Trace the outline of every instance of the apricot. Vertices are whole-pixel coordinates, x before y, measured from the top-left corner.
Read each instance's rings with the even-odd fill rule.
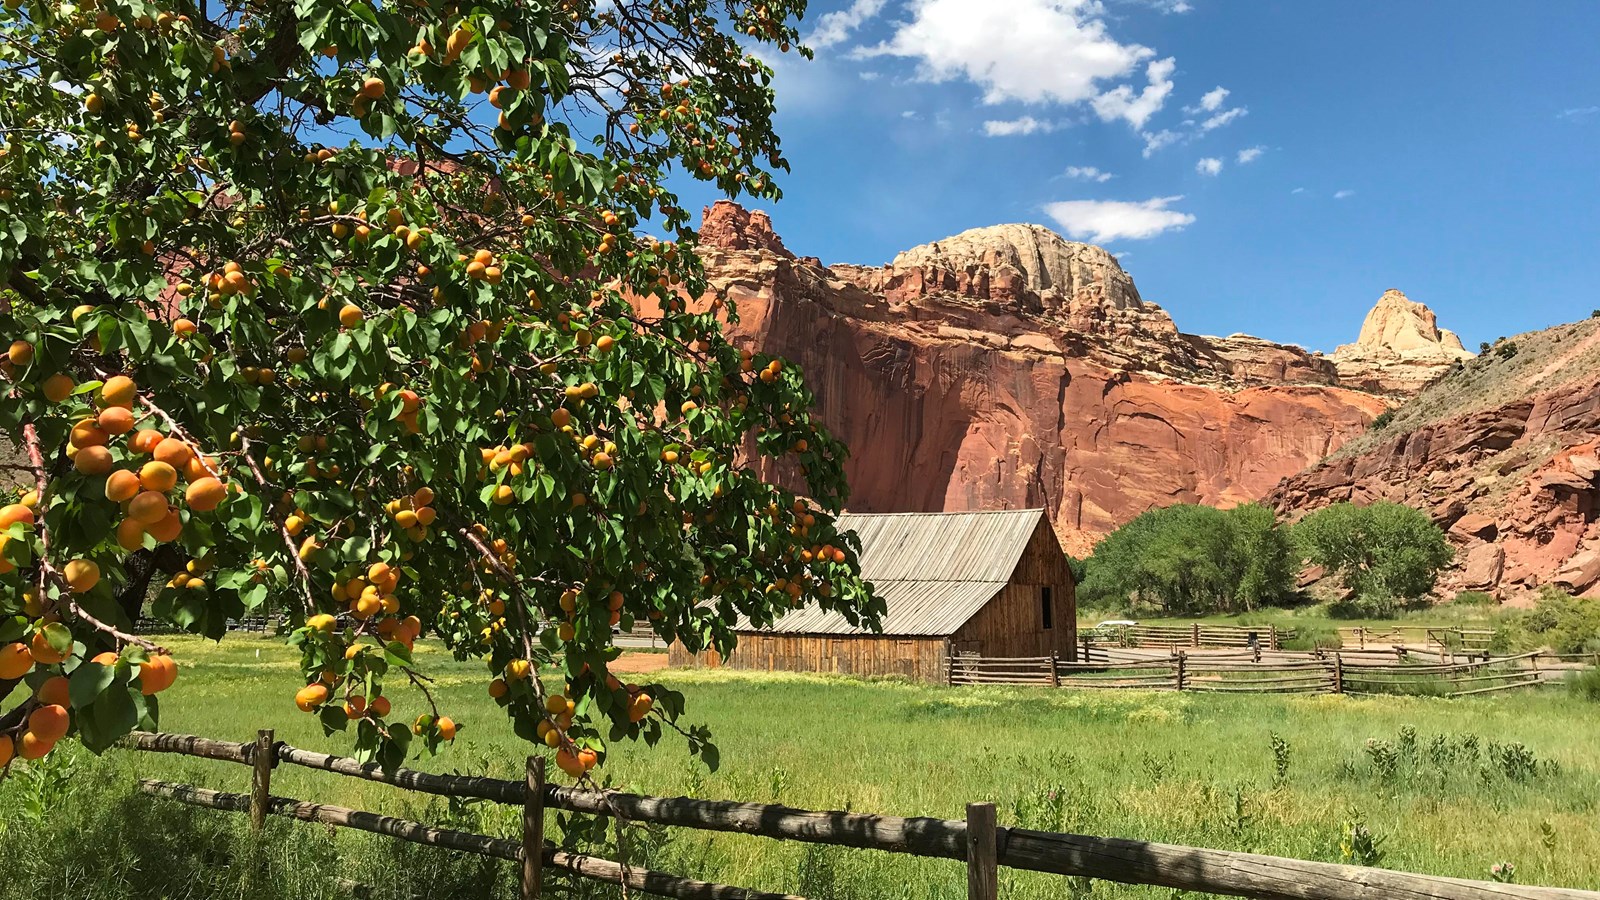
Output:
[[[52,704],[37,707],[28,717],[28,730],[40,740],[53,744],[66,734],[70,726],[70,716],[63,706]]]
[[[18,522],[30,524],[35,523],[35,516],[31,509],[20,503],[0,507],[0,530],[4,530]]]
[[[637,723],[647,716],[653,705],[653,700],[648,694],[639,693],[630,702],[628,710],[629,721]]]
[[[23,367],[31,363],[35,356],[34,347],[30,342],[18,340],[11,343],[8,349],[8,359],[14,366]]]
[[[100,571],[98,565],[92,560],[79,558],[69,561],[64,568],[63,573],[72,591],[76,593],[86,593],[97,585],[100,579]]]
[[[139,494],[129,501],[128,512],[129,517],[147,527],[152,526],[164,519],[170,510],[167,498],[160,492],[146,491]]]
[[[38,688],[35,694],[36,699],[43,704],[51,704],[64,707],[70,703],[69,680],[64,676],[57,675],[45,680]]]
[[[9,735],[0,735],[0,769],[8,765],[14,757],[15,751],[13,740]]]
[[[177,509],[169,509],[168,513],[159,521],[147,526],[148,533],[160,543],[169,543],[177,539],[182,529],[182,519]],[[195,579],[189,586],[194,587],[204,585],[199,579]]]
[[[57,373],[45,379],[41,387],[44,395],[49,402],[58,403],[71,396],[76,386],[72,378],[65,374]]]
[[[165,437],[162,433],[154,429],[140,429],[129,441],[128,446],[131,451],[141,454],[150,454]]]
[[[353,304],[347,304],[339,310],[339,320],[342,325],[347,328],[353,328],[360,324],[364,319],[364,313],[361,308]]]
[[[183,441],[176,438],[168,437],[162,439],[154,448],[153,455],[156,460],[166,463],[176,469],[184,468],[193,456],[193,452],[189,445]]]
[[[141,467],[138,477],[139,484],[143,489],[160,493],[164,493],[176,486],[178,475],[174,467],[166,462],[156,460],[147,463]]]
[[[365,79],[357,95],[369,100],[377,99],[383,97],[386,91],[386,85],[383,80],[375,77]]]
[[[50,645],[45,632],[41,630],[35,633],[30,642],[30,650],[34,661],[39,664],[46,665],[53,665],[61,662],[67,657]]]
[[[109,434],[99,427],[94,419],[85,419],[74,425],[69,436],[69,442],[73,448],[81,450],[87,447],[104,446],[109,442]]]
[[[321,706],[328,699],[329,689],[325,684],[317,683],[306,686],[299,690],[295,696],[295,702],[298,708],[303,711],[310,712]]]
[[[380,696],[374,699],[369,705],[370,711],[380,718],[387,717],[391,710],[391,703],[387,697]]]
[[[132,430],[136,420],[131,410],[123,407],[109,407],[100,413],[97,419],[98,426],[112,436],[124,434]]]
[[[21,739],[18,756],[26,760],[37,760],[48,754],[54,748],[54,742],[44,741],[31,732],[25,732]]]
[[[73,457],[74,468],[79,472],[86,475],[104,475],[112,469],[114,462],[109,450],[103,446],[91,446],[80,449]]]
[[[123,375],[114,375],[107,379],[102,385],[99,392],[102,405],[108,407],[119,407],[130,408],[137,393],[137,386],[133,379]]]
[[[31,651],[27,645],[19,642],[14,642],[0,647],[0,680],[12,680],[20,678],[33,668],[34,660]]]
[[[134,519],[130,518],[124,520],[118,524],[116,534],[119,547],[130,552],[142,548],[145,531],[144,524]]]
[[[226,496],[227,490],[224,484],[214,477],[206,476],[192,482],[186,490],[185,499],[189,509],[200,512],[208,512],[215,509]]]
[[[139,665],[141,692],[147,696],[158,693],[171,686],[177,675],[176,662],[168,655],[155,655],[145,663]]]

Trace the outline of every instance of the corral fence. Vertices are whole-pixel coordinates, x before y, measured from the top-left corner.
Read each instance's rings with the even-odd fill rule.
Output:
[[[1319,652],[1174,652],[1164,655],[1097,648],[1085,661],[1063,661],[1057,656],[1005,658],[955,654],[947,659],[946,685],[1011,684],[1094,689],[1129,689],[1243,693],[1277,693],[1422,694],[1456,697],[1531,687],[1557,680],[1593,664],[1592,655],[1566,655],[1538,652],[1474,661],[1432,663],[1418,660],[1416,654]]]
[[[233,762],[252,768],[251,790],[247,795],[148,779],[140,780],[142,793],[196,806],[248,814],[258,831],[268,814],[361,830],[422,844],[515,862],[521,866],[521,900],[541,897],[544,870],[553,868],[653,895],[704,900],[805,900],[799,897],[702,882],[559,849],[544,840],[544,817],[549,808],[630,821],[962,861],[966,863],[969,900],[997,900],[999,867],[1262,900],[1444,900],[1600,900],[1597,892],[1466,880],[1228,851],[999,826],[993,803],[969,803],[966,821],[796,809],[779,805],[651,796],[563,787],[544,783],[544,757],[529,757],[524,781],[382,769],[376,765],[296,748],[274,740],[272,731],[261,731],[254,743],[225,742],[189,735],[135,732],[128,742],[133,749]],[[275,766],[289,764],[445,797],[489,800],[524,810],[520,840],[445,829],[371,812],[271,796],[270,783]]]
[[[1161,648],[1194,647],[1239,648],[1258,647],[1269,650],[1281,650],[1283,642],[1295,638],[1295,629],[1281,629],[1271,624],[1260,627],[1218,625],[1194,623],[1187,625],[1104,625],[1085,630],[1080,640],[1085,649],[1093,647],[1126,647]]]
[[[1467,655],[1486,655],[1490,651],[1495,635],[1494,630],[1457,627],[1442,627],[1395,625],[1376,628],[1359,626],[1337,628],[1341,648],[1360,650],[1398,646],[1407,646]]]

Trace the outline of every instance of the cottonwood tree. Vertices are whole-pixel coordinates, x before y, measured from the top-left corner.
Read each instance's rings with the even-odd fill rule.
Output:
[[[1362,507],[1352,503],[1336,503],[1308,515],[1293,527],[1292,536],[1303,557],[1340,577],[1370,613],[1392,614],[1397,602],[1417,600],[1433,590],[1439,571],[1451,563],[1455,556],[1442,529],[1423,512],[1396,502],[1380,501]]]
[[[306,678],[283,693],[386,766],[453,737],[458,726],[434,701],[410,651],[420,633],[436,633],[459,656],[483,659],[486,687],[526,739],[546,743],[575,777],[597,763],[607,742],[684,731],[693,750],[708,749],[705,731],[678,725],[683,698],[656,685],[625,685],[609,673],[613,629],[646,624],[664,638],[730,651],[736,615],[762,624],[793,605],[812,602],[871,622],[879,608],[857,576],[855,539],[833,525],[845,495],[841,446],[810,418],[811,397],[793,366],[731,346],[718,326],[732,308],[685,301],[707,293],[687,215],[665,181],[684,172],[729,193],[776,199],[775,173],[787,168],[772,127],[771,71],[747,48],[790,50],[804,2],[724,0],[406,2],[6,0],[0,12],[0,334],[7,335],[0,426],[20,446],[22,486],[0,512],[0,697],[15,705],[0,721],[0,758],[41,756],[70,732],[96,751],[158,716],[159,694],[177,675],[167,650],[132,631],[140,615],[219,638],[229,618],[284,609]],[[804,499],[752,475],[762,456],[804,488]],[[394,684],[409,681],[423,690],[411,709],[390,701]]]

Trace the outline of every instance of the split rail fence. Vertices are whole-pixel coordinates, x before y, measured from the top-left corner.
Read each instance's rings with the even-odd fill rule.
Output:
[[[1270,624],[1260,628],[1192,623],[1187,625],[1139,625],[1101,626],[1084,635],[1081,640],[1085,647],[1098,646],[1163,648],[1194,647],[1242,648],[1255,647],[1270,650],[1280,650],[1284,641],[1295,638],[1295,629],[1280,629]]]
[[[274,740],[272,731],[262,731],[254,743],[225,742],[189,735],[135,732],[129,742],[134,749],[233,762],[252,768],[251,792],[242,794],[147,779],[139,782],[143,793],[191,805],[247,814],[258,831],[268,814],[362,830],[422,844],[511,861],[521,865],[521,900],[540,897],[545,869],[554,869],[660,896],[710,900],[805,900],[792,895],[743,889],[688,879],[559,849],[544,840],[545,810],[554,809],[656,824],[963,861],[967,866],[969,900],[997,900],[999,867],[1264,900],[1555,900],[1600,900],[1600,892],[1503,884],[1132,840],[1036,831],[998,825],[993,803],[969,803],[966,821],[806,810],[776,805],[683,798],[658,798],[610,791],[578,790],[544,783],[544,757],[529,757],[525,781],[425,773],[401,768],[389,771],[351,759],[299,749]],[[272,770],[287,763],[440,796],[483,799],[523,809],[521,840],[467,833],[374,813],[271,796]]]
[[[1013,684],[1074,688],[1164,690],[1239,693],[1330,693],[1373,694],[1414,693],[1458,697],[1537,686],[1583,668],[1577,658],[1537,652],[1478,661],[1418,663],[1410,655],[1276,652],[1212,653],[1173,652],[1167,657],[1098,648],[1088,661],[1066,662],[1055,656],[1012,658],[953,655],[947,660],[946,685]]]

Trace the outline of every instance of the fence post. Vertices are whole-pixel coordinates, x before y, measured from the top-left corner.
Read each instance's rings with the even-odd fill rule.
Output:
[[[966,822],[966,838],[969,900],[998,900],[998,871],[996,836],[996,811],[993,803],[968,803]]]
[[[544,846],[544,795],[546,760],[541,756],[529,756],[527,760],[523,822],[521,900],[537,900],[541,894],[542,868],[542,857]]]
[[[1192,626],[1192,646],[1199,647],[1201,643],[1200,636],[1200,624],[1196,621]]]
[[[258,730],[258,737],[251,754],[252,770],[251,792],[249,813],[251,832],[258,833],[263,829],[270,802],[270,784],[271,774],[276,762],[274,747],[274,731],[270,729]]]
[[[1342,657],[1336,653],[1333,660],[1333,680],[1335,693],[1341,694],[1344,692],[1343,681]]]
[[[1182,692],[1185,688],[1185,672],[1186,654],[1180,651],[1176,655],[1175,680],[1176,690]]]
[[[1052,687],[1060,687],[1059,672],[1059,655],[1056,651],[1052,651],[1050,663],[1050,679]]]
[[[1281,650],[1279,635],[1275,624],[1269,623],[1269,649],[1275,652]]]

